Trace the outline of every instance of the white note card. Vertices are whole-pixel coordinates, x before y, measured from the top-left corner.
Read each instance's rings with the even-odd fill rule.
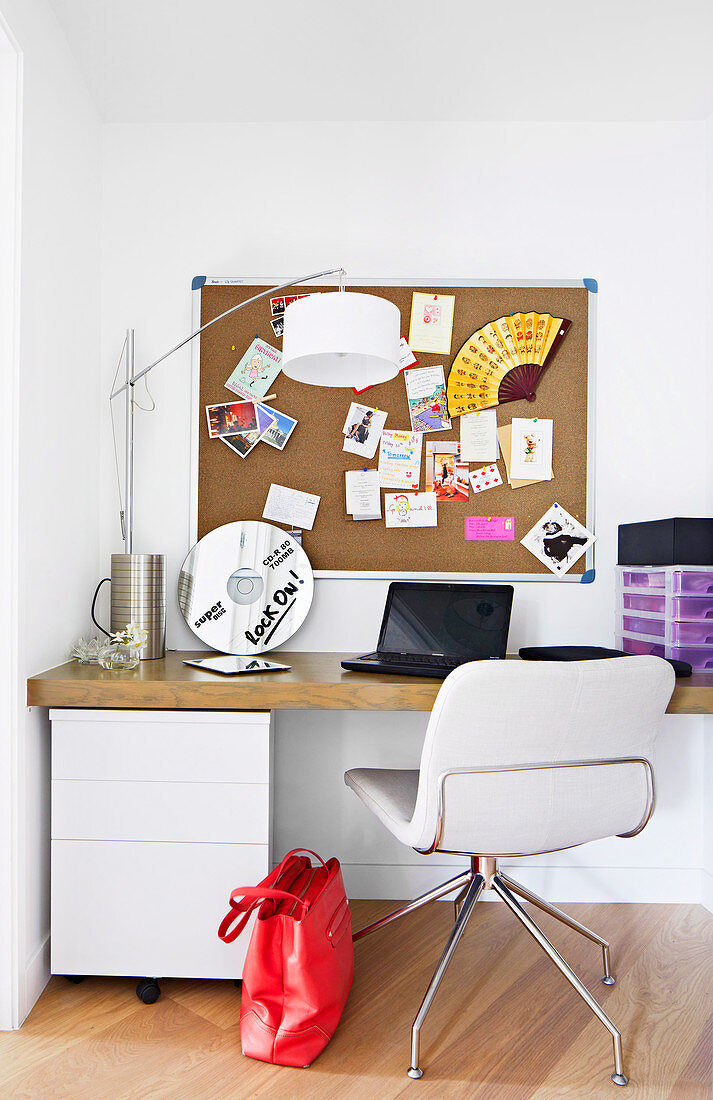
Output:
[[[461,415],[460,421],[461,461],[468,462],[493,463],[499,458],[499,448],[497,430],[496,408],[493,408]]]
[[[385,528],[420,527],[437,527],[437,498],[435,492],[385,494]]]
[[[553,420],[538,418],[513,418],[512,423],[510,473],[510,479],[552,480]]]
[[[379,475],[378,470],[355,470],[345,471],[346,493],[346,512],[356,520],[376,520],[381,518],[381,501]]]
[[[311,530],[313,526],[320,500],[320,496],[307,493],[273,483],[270,487],[262,515],[264,519],[303,529]]]

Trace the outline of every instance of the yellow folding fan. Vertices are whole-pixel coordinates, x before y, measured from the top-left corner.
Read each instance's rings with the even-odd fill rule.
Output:
[[[454,359],[448,377],[447,390],[448,412],[451,417],[521,399],[534,401],[536,388],[543,373],[571,325],[570,320],[531,312],[511,314],[490,322],[470,336]]]

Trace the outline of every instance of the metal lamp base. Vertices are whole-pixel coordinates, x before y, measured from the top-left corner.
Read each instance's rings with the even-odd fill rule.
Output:
[[[165,556],[161,554],[112,554],[111,559],[111,633],[122,630],[128,623],[134,623],[148,632],[147,644],[141,652],[141,660],[165,657],[166,610]]]

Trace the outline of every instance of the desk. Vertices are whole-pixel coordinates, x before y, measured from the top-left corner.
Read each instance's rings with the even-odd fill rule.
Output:
[[[52,707],[52,972],[70,974],[117,974],[239,978],[248,937],[244,934],[229,950],[217,941],[215,930],[232,887],[260,881],[271,867],[272,710],[430,711],[443,681],[437,679],[348,672],[340,668],[341,653],[270,653],[292,666],[291,671],[226,677],[182,664],[189,653],[170,651],[164,659],[142,662],[137,669],[121,673],[72,662],[29,679],[27,686],[27,705]],[[668,710],[677,714],[713,714],[713,672],[678,682]]]
[[[207,672],[183,664],[183,659],[207,656],[204,652],[169,651],[164,659],[141,662],[137,669],[120,673],[71,662],[30,678],[27,683],[27,703],[31,706],[197,710],[245,710],[262,711],[292,709],[386,711],[430,711],[442,682],[438,679],[343,671],[339,662],[354,653],[271,652],[265,656],[292,665],[291,671],[230,676]],[[666,713],[683,714],[713,714],[713,673],[705,672],[678,680]]]

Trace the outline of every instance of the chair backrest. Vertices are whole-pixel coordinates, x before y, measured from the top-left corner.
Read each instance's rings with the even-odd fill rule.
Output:
[[[639,763],[593,764],[597,761],[643,758],[652,764],[655,741],[676,680],[670,664],[653,656],[578,662],[480,661],[461,666],[445,679],[431,714],[421,758],[418,792],[412,822],[415,848],[431,851],[438,831],[437,850],[485,855],[524,855],[557,850],[604,837],[635,832],[645,817],[650,798],[650,769]],[[580,761],[589,763],[574,767],[521,768],[525,765],[559,765]],[[458,769],[487,769],[475,774],[458,773]]]

